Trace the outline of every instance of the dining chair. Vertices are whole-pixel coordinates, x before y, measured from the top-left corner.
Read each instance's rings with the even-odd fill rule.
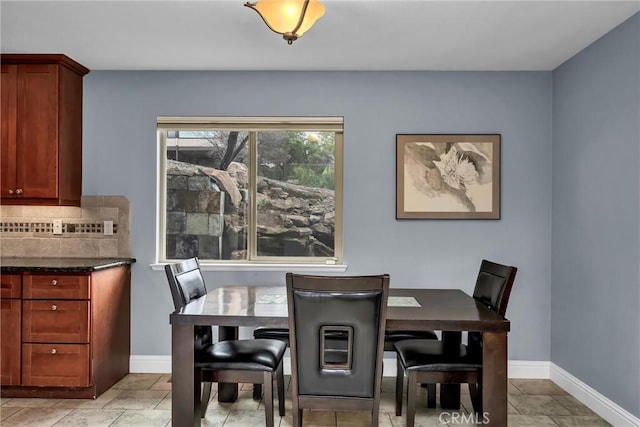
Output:
[[[414,339],[399,341],[394,344],[397,355],[396,400],[396,416],[402,415],[403,381],[405,373],[408,377],[407,394],[407,427],[413,427],[415,422],[417,383],[468,383],[472,402],[475,413],[482,417],[482,336],[480,332],[468,331],[468,344],[448,343],[442,341]],[[472,297],[479,303],[504,316],[517,270],[517,268],[483,260],[481,265]]]
[[[389,276],[385,274],[373,276],[316,276],[287,273],[286,277],[292,375],[293,425],[297,427],[302,425],[304,409],[338,411],[369,411],[371,415],[371,426],[378,426],[382,370],[382,363],[389,283]]]
[[[395,347],[395,343],[400,341],[412,339],[417,339],[438,340],[438,337],[434,331],[406,330],[387,330],[385,333],[385,337],[384,350],[387,351],[396,353]],[[422,384],[427,390],[427,407],[432,408],[436,408],[436,384],[434,383]]]
[[[288,348],[289,344],[289,328],[260,327],[254,328],[253,335],[254,339],[275,339],[283,342]],[[260,400],[262,396],[262,384],[253,384],[253,400]]]
[[[266,425],[270,427],[274,426],[273,403],[273,377],[275,372],[278,392],[279,414],[284,417],[284,380],[282,359],[287,346],[280,341],[267,339],[249,340],[228,340],[212,343],[212,326],[195,326],[195,351],[194,372],[196,388],[196,397],[199,401],[201,419],[205,417],[210,397],[213,382],[234,382],[259,383],[264,386],[265,393],[264,400]],[[207,289],[196,257],[171,264],[166,264],[165,269],[176,311],[191,301],[206,295]],[[202,396],[199,394],[202,382]]]

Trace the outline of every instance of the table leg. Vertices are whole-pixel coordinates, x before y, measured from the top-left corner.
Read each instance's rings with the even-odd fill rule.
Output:
[[[200,427],[200,416],[197,410],[199,406],[195,398],[194,375],[194,329],[193,325],[178,325],[174,324],[172,327],[172,426],[177,427],[193,426]]]
[[[483,363],[482,386],[482,395],[483,417],[487,424],[494,426],[507,426],[507,400],[508,396],[507,377],[507,332],[483,332]]]
[[[238,385],[235,383],[218,383],[218,402],[235,402],[238,396]],[[218,326],[218,341],[231,340],[238,339],[238,327],[228,326]]]
[[[455,410],[460,409],[460,384],[440,384],[440,404],[442,409]],[[461,342],[462,332],[458,331],[443,331],[442,334],[443,344],[445,347],[450,346],[459,346]]]

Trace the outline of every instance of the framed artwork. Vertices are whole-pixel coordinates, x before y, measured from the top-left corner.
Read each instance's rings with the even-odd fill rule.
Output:
[[[475,135],[451,134],[428,134],[420,135],[396,134],[396,219],[500,219],[500,146],[501,136],[497,134]]]

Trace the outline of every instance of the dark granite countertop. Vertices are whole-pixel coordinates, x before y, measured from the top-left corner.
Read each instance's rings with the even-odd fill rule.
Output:
[[[35,272],[67,272],[71,273],[78,272],[91,272],[131,264],[137,261],[133,258],[0,258],[0,271],[4,273]]]

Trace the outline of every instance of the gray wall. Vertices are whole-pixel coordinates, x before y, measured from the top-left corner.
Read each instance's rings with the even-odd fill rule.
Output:
[[[639,251],[640,227],[640,130],[640,18],[636,15],[555,70],[553,76],[553,197],[551,332],[551,361],[591,386],[636,416],[640,416],[640,318],[639,314],[640,292]]]
[[[172,305],[164,273],[150,270],[149,264],[155,261],[158,149],[156,138],[156,116],[165,115],[276,116],[280,115],[345,116],[344,252],[349,274],[390,273],[393,287],[453,287],[472,291],[482,257],[520,267],[507,315],[513,323],[509,341],[510,359],[549,360],[550,308],[551,134],[552,72],[158,72],[93,71],[85,79],[84,130],[84,194],[127,196],[131,203],[131,254],[139,260],[132,270],[132,355],[170,355],[170,333],[168,318]],[[395,216],[395,133],[502,133],[502,219],[493,221],[433,220],[396,221]],[[232,284],[284,284],[284,273],[241,272],[209,272],[204,275],[210,287]]]

